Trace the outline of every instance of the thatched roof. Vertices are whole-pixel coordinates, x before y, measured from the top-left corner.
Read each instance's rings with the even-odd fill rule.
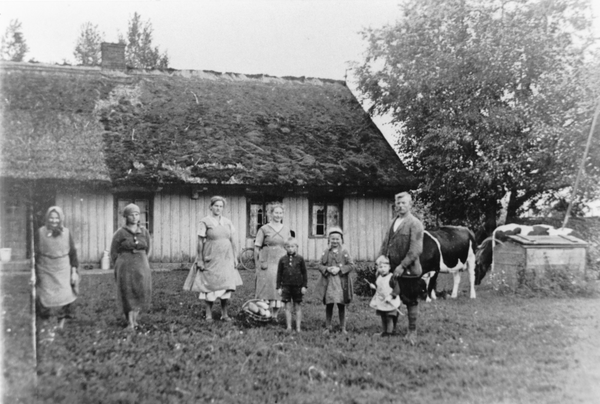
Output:
[[[152,72],[131,71],[124,73],[102,71],[98,68],[84,68],[36,65],[21,63],[3,63],[2,68],[2,89],[1,112],[3,120],[2,159],[2,176],[18,178],[53,178],[110,181],[114,184],[158,185],[165,184],[236,184],[245,185],[409,188],[414,185],[414,177],[410,174],[344,83],[331,80],[284,78],[198,71]]]
[[[22,179],[52,179],[110,181],[109,172],[105,160],[103,139],[103,128],[94,113],[95,104],[101,87],[107,87],[100,79],[98,70],[89,75],[80,73],[86,70],[76,69],[54,69],[32,64],[3,62],[0,66],[1,88],[0,111],[2,135],[0,144],[1,160],[1,176]],[[73,70],[77,74],[68,74]]]

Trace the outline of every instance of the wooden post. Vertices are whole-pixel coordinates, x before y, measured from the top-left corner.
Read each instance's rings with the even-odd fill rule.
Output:
[[[574,184],[572,192],[571,200],[568,206],[563,223],[562,228],[565,228],[567,224],[573,204],[576,198],[577,190],[579,183],[580,177],[585,168],[585,161],[587,157],[591,143],[592,138],[596,124],[598,115],[600,114],[600,98],[597,101],[597,106],[594,115],[590,131],[588,137],[586,146],[576,178],[575,184]]]
[[[35,259],[35,229],[34,218],[33,195],[32,187],[30,185],[29,192],[29,200],[27,204],[29,211],[30,232],[31,272],[30,282],[31,290],[31,300],[30,305],[32,336],[32,350],[34,367],[33,371],[34,389],[37,388],[37,343],[36,320],[36,282]]]

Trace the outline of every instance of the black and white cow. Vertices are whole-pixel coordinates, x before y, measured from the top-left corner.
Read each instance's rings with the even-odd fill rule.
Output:
[[[451,273],[454,277],[454,283],[451,297],[455,299],[458,295],[458,289],[460,282],[461,272],[466,270],[469,274],[470,288],[470,298],[476,298],[475,287],[475,237],[472,231],[466,227],[452,226],[443,226],[437,229],[425,231],[423,241],[423,251],[420,257],[420,261],[423,273],[422,278],[426,281],[427,293],[427,302],[431,299],[436,299],[436,295],[437,277],[439,273]]]
[[[476,254],[475,283],[478,286],[487,273],[493,269],[493,252],[497,243],[502,243],[507,240],[509,236],[514,235],[568,235],[573,233],[573,230],[569,228],[561,228],[557,229],[549,225],[540,224],[531,226],[516,224],[508,224],[497,227],[493,232],[492,236],[487,238],[478,246]]]

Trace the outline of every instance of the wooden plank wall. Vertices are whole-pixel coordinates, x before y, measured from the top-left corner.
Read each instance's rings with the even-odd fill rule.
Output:
[[[210,195],[200,195],[198,199],[191,199],[189,193],[164,193],[160,192],[155,194],[153,202],[153,245],[150,257],[151,261],[168,263],[189,262],[195,258],[196,252],[198,226],[200,219],[209,214]],[[62,207],[66,216],[66,225],[73,233],[81,262],[99,262],[104,249],[109,249],[113,233],[114,211],[114,200],[111,194],[82,193],[75,195],[61,194],[57,196],[57,205]],[[345,236],[345,246],[357,261],[371,261],[375,259],[385,232],[390,223],[392,216],[390,201],[384,199],[353,197],[344,200],[342,213]],[[327,239],[309,237],[309,199],[305,196],[284,198],[285,211],[284,222],[294,231],[299,242],[299,253],[309,260],[318,260],[327,246]],[[230,196],[225,196],[228,201],[223,215],[232,221],[236,229],[235,241],[237,250],[253,245],[253,238],[246,238],[247,216],[246,198],[242,195]]]
[[[153,210],[153,246],[150,257],[150,261],[171,263],[182,262],[190,262],[195,258],[197,249],[197,238],[199,222],[202,218],[210,214],[209,208],[211,195],[200,194],[199,199],[191,199],[189,193],[156,193],[154,197]],[[244,196],[225,196],[227,203],[224,210],[223,216],[231,220],[236,230],[235,239],[235,245],[238,250],[247,243],[245,238],[246,220],[246,200]]]
[[[313,260],[320,259],[322,253],[327,246],[327,242],[325,238],[310,238],[309,219],[309,201],[307,197],[303,196],[299,197],[290,197],[282,199],[285,206],[284,221],[295,233],[295,236],[298,242],[299,246],[298,252],[307,260]]]
[[[27,259],[27,245],[29,242],[27,238],[28,212],[26,203],[22,195],[8,195],[3,193],[0,200],[1,204],[0,209],[0,248],[11,248],[11,261]]]
[[[114,215],[113,217],[114,204],[113,195],[108,193],[92,193],[62,194],[58,193],[56,197],[56,205],[62,208],[65,215],[65,225],[72,233],[78,252],[78,257],[80,262],[88,262],[99,263],[105,249],[109,250],[114,231],[113,227]]]
[[[388,199],[353,197],[344,199],[342,214],[343,226],[345,235],[344,240],[345,246],[357,261],[371,261],[375,260],[385,233],[391,221],[392,215],[391,203]],[[290,197],[283,200],[286,210],[284,220],[295,233],[300,245],[299,252],[308,260],[315,260],[320,259],[322,253],[327,247],[327,240],[323,238],[309,238],[309,202],[307,197]]]
[[[377,257],[384,235],[390,224],[392,217],[391,201],[386,199],[376,198],[353,197],[344,199],[343,214],[343,220],[345,236],[344,241],[349,253],[353,255],[356,261],[374,261]]]

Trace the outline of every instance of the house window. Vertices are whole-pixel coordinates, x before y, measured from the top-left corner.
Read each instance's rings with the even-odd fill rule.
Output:
[[[140,209],[140,225],[146,228],[152,234],[152,217],[151,202],[152,200],[150,196],[141,196],[131,197],[125,196],[127,197],[119,197],[115,198],[116,202],[116,209],[115,228],[117,229],[125,225],[125,219],[123,216],[124,209],[128,204],[133,203],[137,205]]]
[[[320,201],[315,201],[310,204],[310,217],[311,237],[326,237],[328,229],[334,226],[342,227],[342,204],[338,202]]]
[[[281,201],[276,198],[262,197],[264,198],[254,198],[248,201],[248,215],[247,238],[255,238],[257,233],[261,226],[268,223],[269,219],[268,215],[270,207],[273,203],[277,202],[281,203]]]

